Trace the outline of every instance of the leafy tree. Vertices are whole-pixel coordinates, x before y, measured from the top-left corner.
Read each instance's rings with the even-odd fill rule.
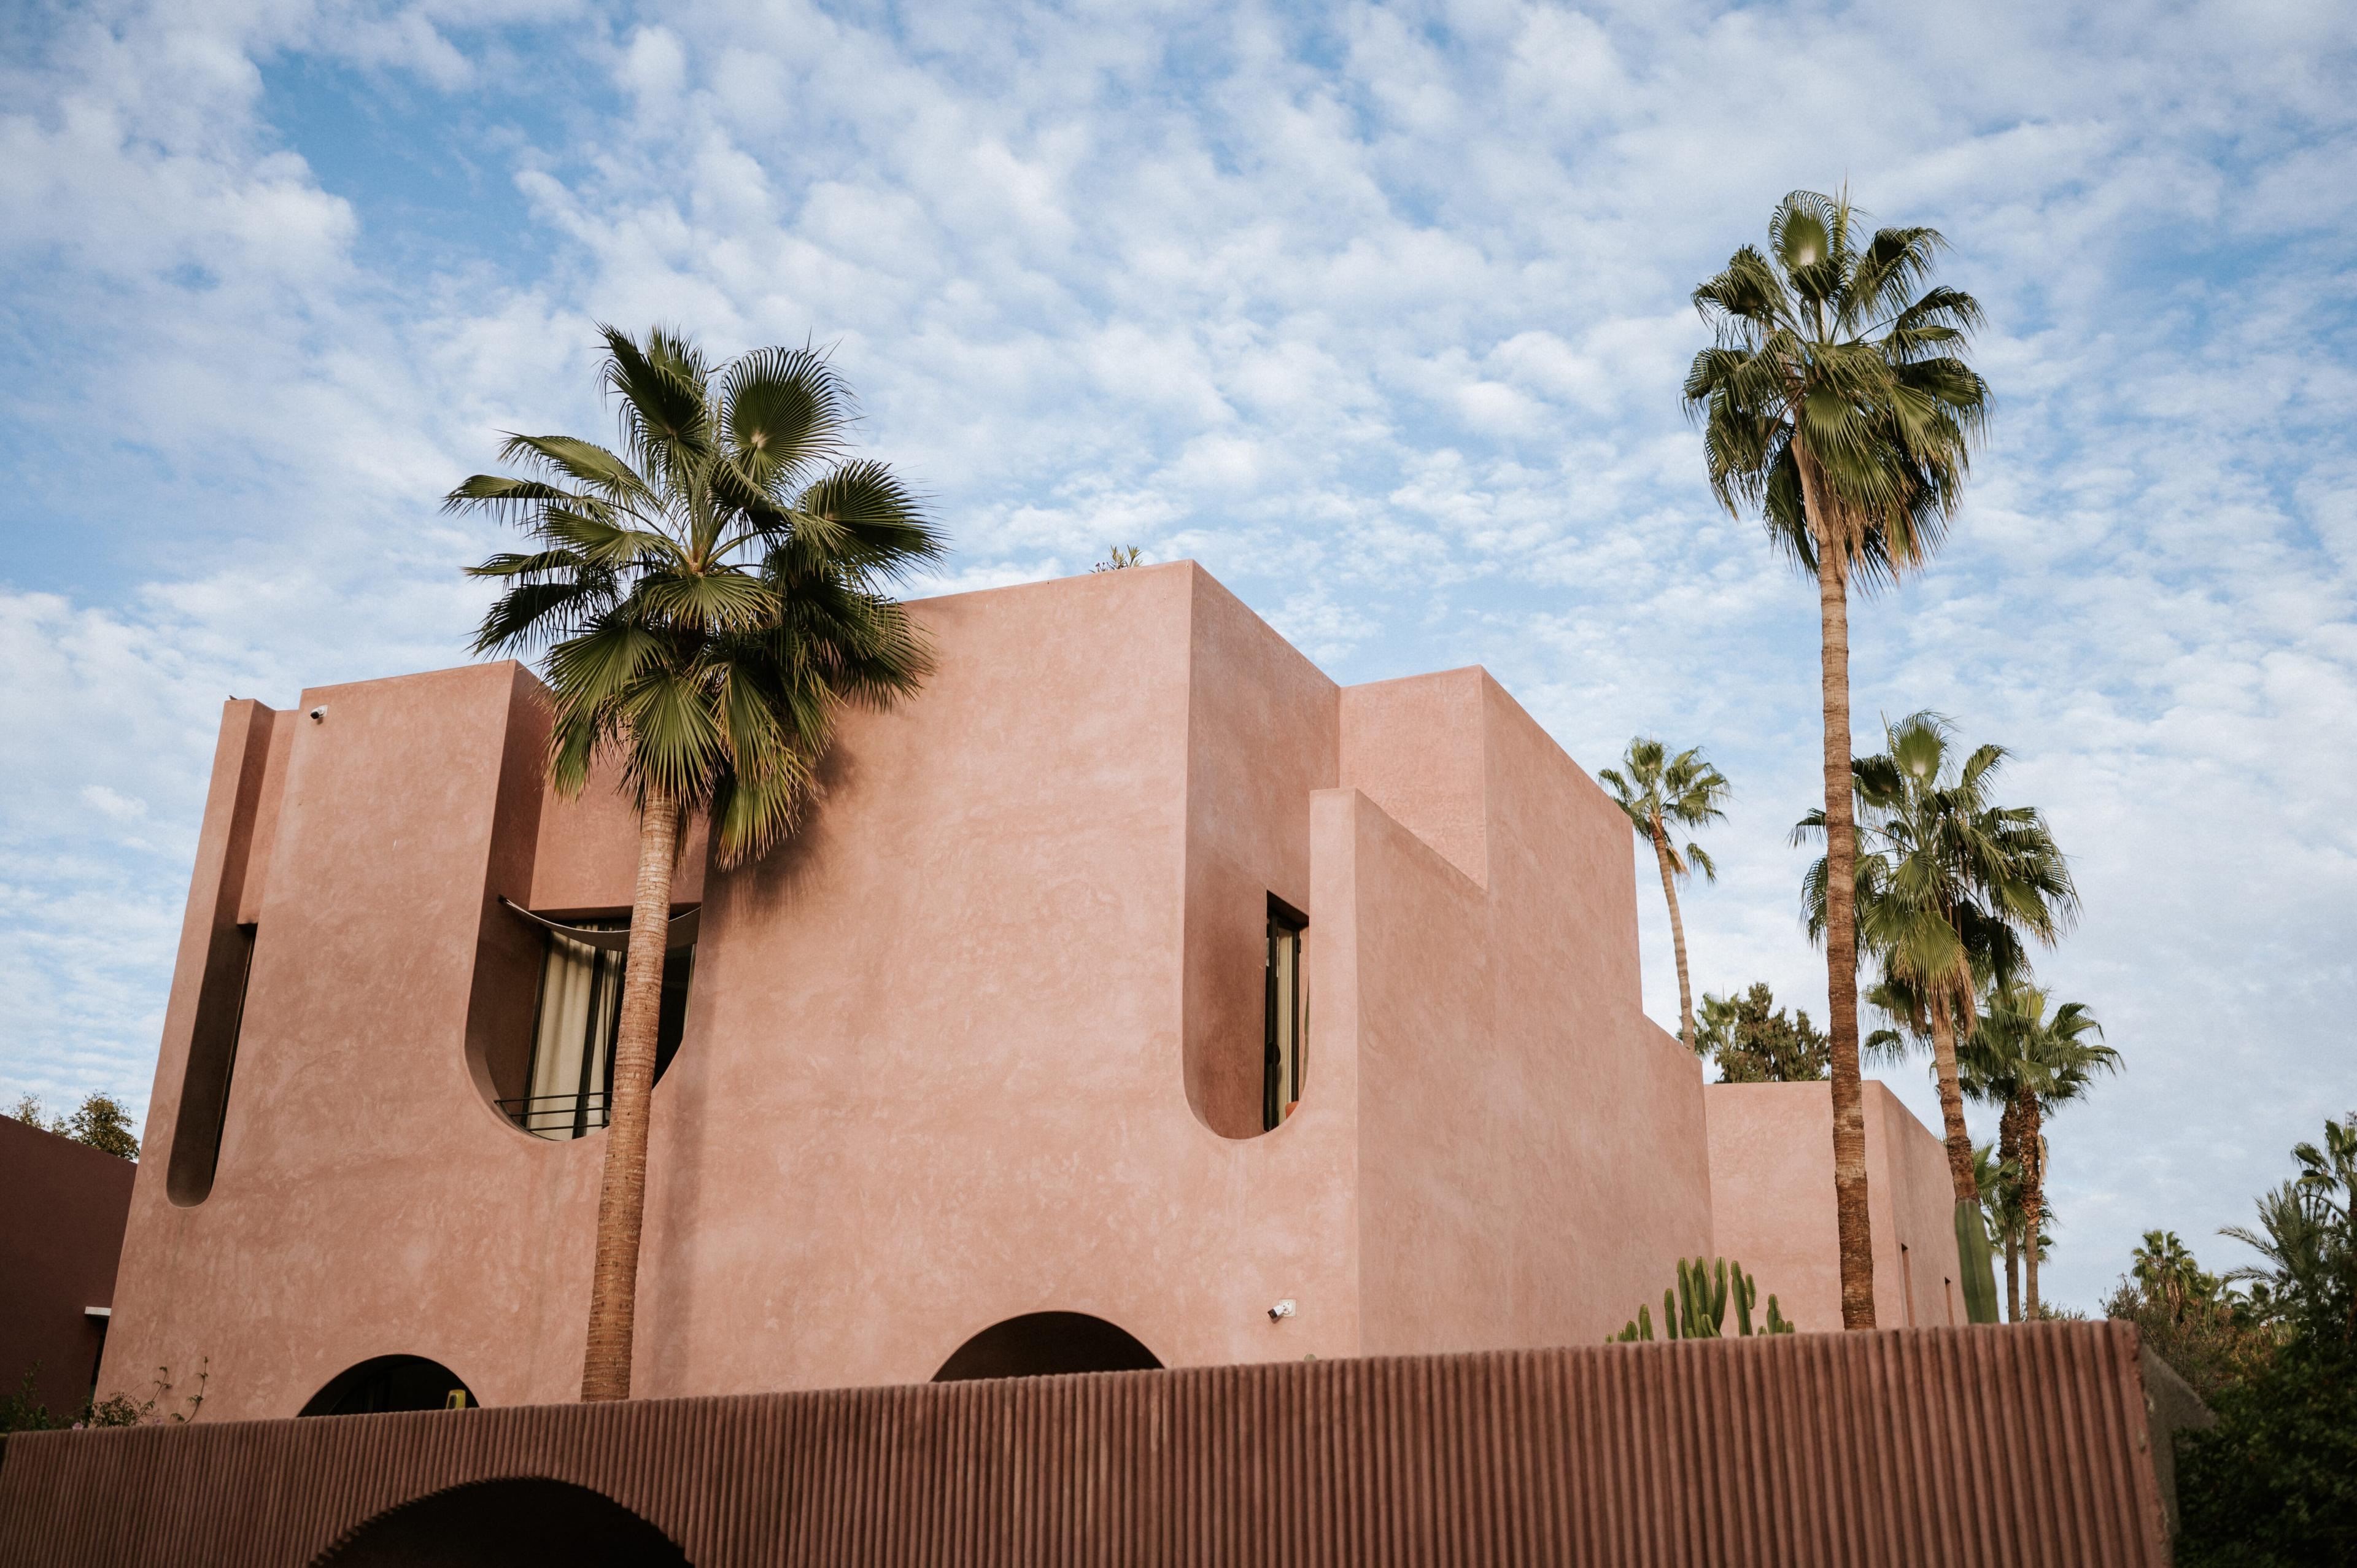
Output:
[[[2192,1568],[2230,1563],[2253,1568],[2357,1562],[2357,1222],[2352,1222],[2352,1196],[2357,1196],[2357,1112],[2341,1122],[2327,1122],[2325,1144],[2296,1146],[2299,1175],[2261,1200],[2259,1225],[2226,1232],[2258,1248],[2264,1263],[2228,1273],[2255,1283],[2252,1300],[2282,1338],[2279,1348],[2254,1372],[2216,1391],[2212,1402],[2220,1420],[2209,1431],[2180,1434],[2178,1476],[2182,1525],[2177,1561]]]
[[[117,1099],[102,1091],[92,1091],[70,1116],[48,1118],[40,1100],[29,1093],[22,1095],[14,1109],[4,1113],[11,1119],[60,1135],[135,1164],[141,1149],[129,1112]]]
[[[1599,774],[1637,832],[1655,854],[1668,908],[1680,993],[1683,1044],[1699,1053],[1688,971],[1687,951],[1675,884],[1697,869],[1715,882],[1716,865],[1697,843],[1688,843],[1682,851],[1672,840],[1671,829],[1694,830],[1725,818],[1721,806],[1730,791],[1727,779],[1694,747],[1671,756],[1659,739],[1639,736],[1629,743],[1620,769],[1605,768]]]
[[[814,771],[845,705],[883,706],[916,692],[931,659],[903,607],[884,591],[899,572],[937,558],[942,546],[912,491],[882,463],[845,456],[854,410],[851,394],[819,354],[764,348],[716,367],[691,341],[658,328],[641,342],[607,327],[604,387],[618,399],[623,455],[569,435],[511,436],[500,455],[522,475],[474,475],[450,493],[451,509],[486,511],[522,527],[533,547],[494,556],[471,572],[503,585],[474,640],[478,652],[544,652],[540,669],[554,698],[551,776],[561,791],[578,792],[597,757],[616,757],[640,818],[640,845],[614,1067],[583,1385],[584,1400],[628,1398],[652,1078],[670,889],[685,816],[706,813],[718,862],[732,866],[758,856],[790,834],[814,797]]]
[[[2212,1401],[2225,1388],[2255,1376],[2269,1364],[2285,1337],[2270,1318],[2265,1301],[2236,1294],[2221,1277],[2205,1271],[2174,1231],[2150,1230],[2131,1255],[2131,1267],[2104,1303],[2105,1316],[2136,1322],[2145,1344],[2171,1366],[2203,1400]]]
[[[1107,559],[1097,562],[1091,569],[1092,574],[1130,569],[1145,564],[1139,546],[1111,546]]]
[[[2357,1345],[2357,1220],[2352,1220],[2352,1195],[2357,1195],[2357,1112],[2345,1122],[2327,1121],[2323,1145],[2301,1143],[2292,1151],[2300,1174],[2258,1199],[2258,1227],[2227,1227],[2220,1232],[2255,1250],[2264,1262],[2230,1271],[2226,1279],[2255,1283],[2271,1310],[2315,1337]]]
[[[1712,489],[1731,513],[1757,510],[1776,547],[1816,582],[1820,609],[1824,822],[1830,874],[1826,931],[1834,1151],[1845,1328],[1873,1326],[1872,1250],[1867,1208],[1859,1055],[1847,610],[1848,595],[1892,583],[1930,560],[1955,508],[1988,404],[1988,388],[1960,354],[1982,311],[1967,293],[1926,284],[1943,238],[1929,227],[1881,228],[1860,245],[1859,216],[1846,198],[1796,190],[1771,215],[1767,250],[1745,244],[1692,296],[1716,338],[1694,360],[1683,391],[1687,410],[1701,421]]]
[[[1732,1083],[1820,1081],[1825,1077],[1829,1044],[1803,1009],[1792,1016],[1776,1005],[1770,986],[1764,983],[1754,983],[1746,993],[1726,999],[1706,993],[1695,1048],[1717,1064],[1720,1081]]]
[[[2102,1026],[2083,1004],[2064,1002],[2049,1012],[2049,993],[2022,981],[1992,986],[1986,998],[1982,1025],[1960,1052],[1961,1082],[1975,1098],[2000,1106],[1999,1153],[2001,1160],[2018,1166],[2022,1235],[2044,1240],[2047,1144],[2043,1134],[2044,1120],[2064,1104],[2084,1095],[2096,1075],[2118,1070],[2118,1052],[2098,1041]],[[2041,1316],[2038,1282],[2043,1245],[2023,1247],[2027,1316]]]

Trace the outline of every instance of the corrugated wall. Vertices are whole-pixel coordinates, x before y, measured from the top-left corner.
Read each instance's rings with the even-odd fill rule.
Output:
[[[2134,1328],[2090,1322],[1186,1369],[846,1391],[27,1435],[10,1439],[0,1469],[0,1563],[303,1565],[383,1509],[467,1480],[540,1475],[594,1487],[660,1526],[695,1564],[1019,1565],[1609,1563],[1614,1564],[2162,1564],[2167,1553]]]

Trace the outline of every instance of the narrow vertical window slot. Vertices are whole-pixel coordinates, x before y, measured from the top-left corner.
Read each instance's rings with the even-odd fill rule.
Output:
[[[1307,918],[1271,896],[1268,908],[1266,935],[1263,1130],[1274,1130],[1290,1115],[1300,1100],[1305,1070],[1302,994],[1301,950]]]

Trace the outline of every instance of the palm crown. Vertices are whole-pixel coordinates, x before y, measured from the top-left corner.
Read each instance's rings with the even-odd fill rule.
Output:
[[[2018,981],[1992,987],[1986,999],[1982,1025],[1970,1046],[1960,1052],[1960,1069],[1968,1092],[1987,1103],[2032,1102],[2044,1113],[2083,1093],[2096,1075],[2117,1070],[2119,1052],[2100,1041],[2102,1026],[2083,1003],[2061,1003],[2049,1015],[2050,993],[2039,987]]]
[[[791,829],[806,802],[839,705],[881,703],[913,691],[929,669],[929,655],[900,606],[879,590],[899,571],[937,558],[942,548],[912,492],[881,463],[844,455],[855,412],[850,394],[819,354],[811,349],[759,349],[716,368],[684,338],[657,328],[642,343],[606,327],[605,386],[618,400],[624,456],[572,436],[511,435],[500,456],[523,475],[474,475],[449,494],[451,510],[485,510],[522,525],[537,548],[495,555],[470,573],[505,584],[474,639],[478,652],[547,650],[543,670],[555,701],[552,768],[561,789],[579,789],[598,750],[616,746],[640,800],[710,812],[723,865],[756,856]]]
[[[1696,747],[1670,756],[1661,740],[1640,736],[1627,746],[1620,769],[1602,768],[1598,776],[1606,784],[1641,837],[1665,849],[1674,873],[1683,877],[1699,869],[1708,880],[1716,880],[1716,865],[1698,843],[1689,843],[1681,850],[1668,836],[1669,828],[1696,829],[1724,819],[1723,804],[1730,792],[1729,783]]]
[[[2061,1104],[2083,1093],[2096,1074],[2117,1070],[2119,1053],[2099,1040],[2103,1028],[2083,1004],[2063,1002],[2050,1012],[2047,992],[2018,979],[1992,984],[1984,1001],[1981,1026],[1958,1051],[1958,1069],[1964,1092],[2001,1107],[2000,1155],[2018,1166],[2029,1313],[2039,1314],[2038,1240],[2044,1222],[2046,1153],[2042,1120]]]
[[[1670,920],[1680,995],[1682,1039],[1689,1049],[1700,1050],[1700,1037],[1695,1026],[1683,923],[1676,894],[1676,881],[1697,869],[1715,881],[1716,866],[1698,844],[1688,843],[1682,852],[1669,834],[1670,827],[1696,828],[1724,818],[1720,806],[1730,791],[1727,779],[1693,747],[1671,756],[1660,739],[1639,736],[1626,747],[1620,769],[1601,769],[1599,777],[1609,787],[1639,836],[1655,851]]]
[[[1716,337],[1694,360],[1683,392],[1688,412],[1703,423],[1710,484],[1730,512],[1757,506],[1775,543],[1813,575],[1820,548],[1831,548],[1846,577],[1889,582],[1936,552],[1987,413],[1987,384],[1954,351],[1982,319],[1977,301],[1959,289],[1924,285],[1943,239],[1930,227],[1881,228],[1859,247],[1857,213],[1846,198],[1797,190],[1785,198],[1771,219],[1768,252],[1746,244],[1693,295]],[[1814,499],[1822,539],[1810,527],[1808,500]]]
[[[1877,955],[1884,979],[1873,995],[1878,1006],[1924,1033],[1928,1010],[1941,1007],[1968,1034],[1974,1024],[1973,996],[1982,977],[2010,978],[2025,965],[2024,938],[2050,944],[2075,917],[2079,901],[2067,863],[2041,813],[2033,808],[1997,806],[1992,800],[1994,783],[2007,754],[1997,745],[1982,745],[1959,759],[1947,720],[1924,711],[1886,726],[1886,751],[1856,761],[1854,778],[1860,843],[1855,875],[1861,946]],[[1803,878],[1803,911],[1812,937],[1822,938],[1826,918],[1827,863],[1821,857]],[[1796,843],[1824,832],[1822,809],[1810,811],[1793,832]]]

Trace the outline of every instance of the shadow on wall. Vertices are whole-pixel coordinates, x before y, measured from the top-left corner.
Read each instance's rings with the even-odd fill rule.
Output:
[[[576,1485],[541,1477],[515,1477],[463,1485],[404,1504],[373,1517],[313,1561],[313,1568],[533,1568],[544,1563],[562,1563],[570,1568],[683,1568],[689,1560],[658,1528],[601,1493]]]
[[[352,1366],[328,1382],[299,1412],[300,1416],[343,1415],[473,1407],[479,1403],[466,1383],[444,1366],[427,1359],[406,1354],[373,1358]]]
[[[1006,1319],[972,1337],[949,1358],[931,1380],[939,1382],[1105,1371],[1159,1369],[1163,1364],[1143,1343],[1113,1323],[1082,1313],[1040,1312]]]

